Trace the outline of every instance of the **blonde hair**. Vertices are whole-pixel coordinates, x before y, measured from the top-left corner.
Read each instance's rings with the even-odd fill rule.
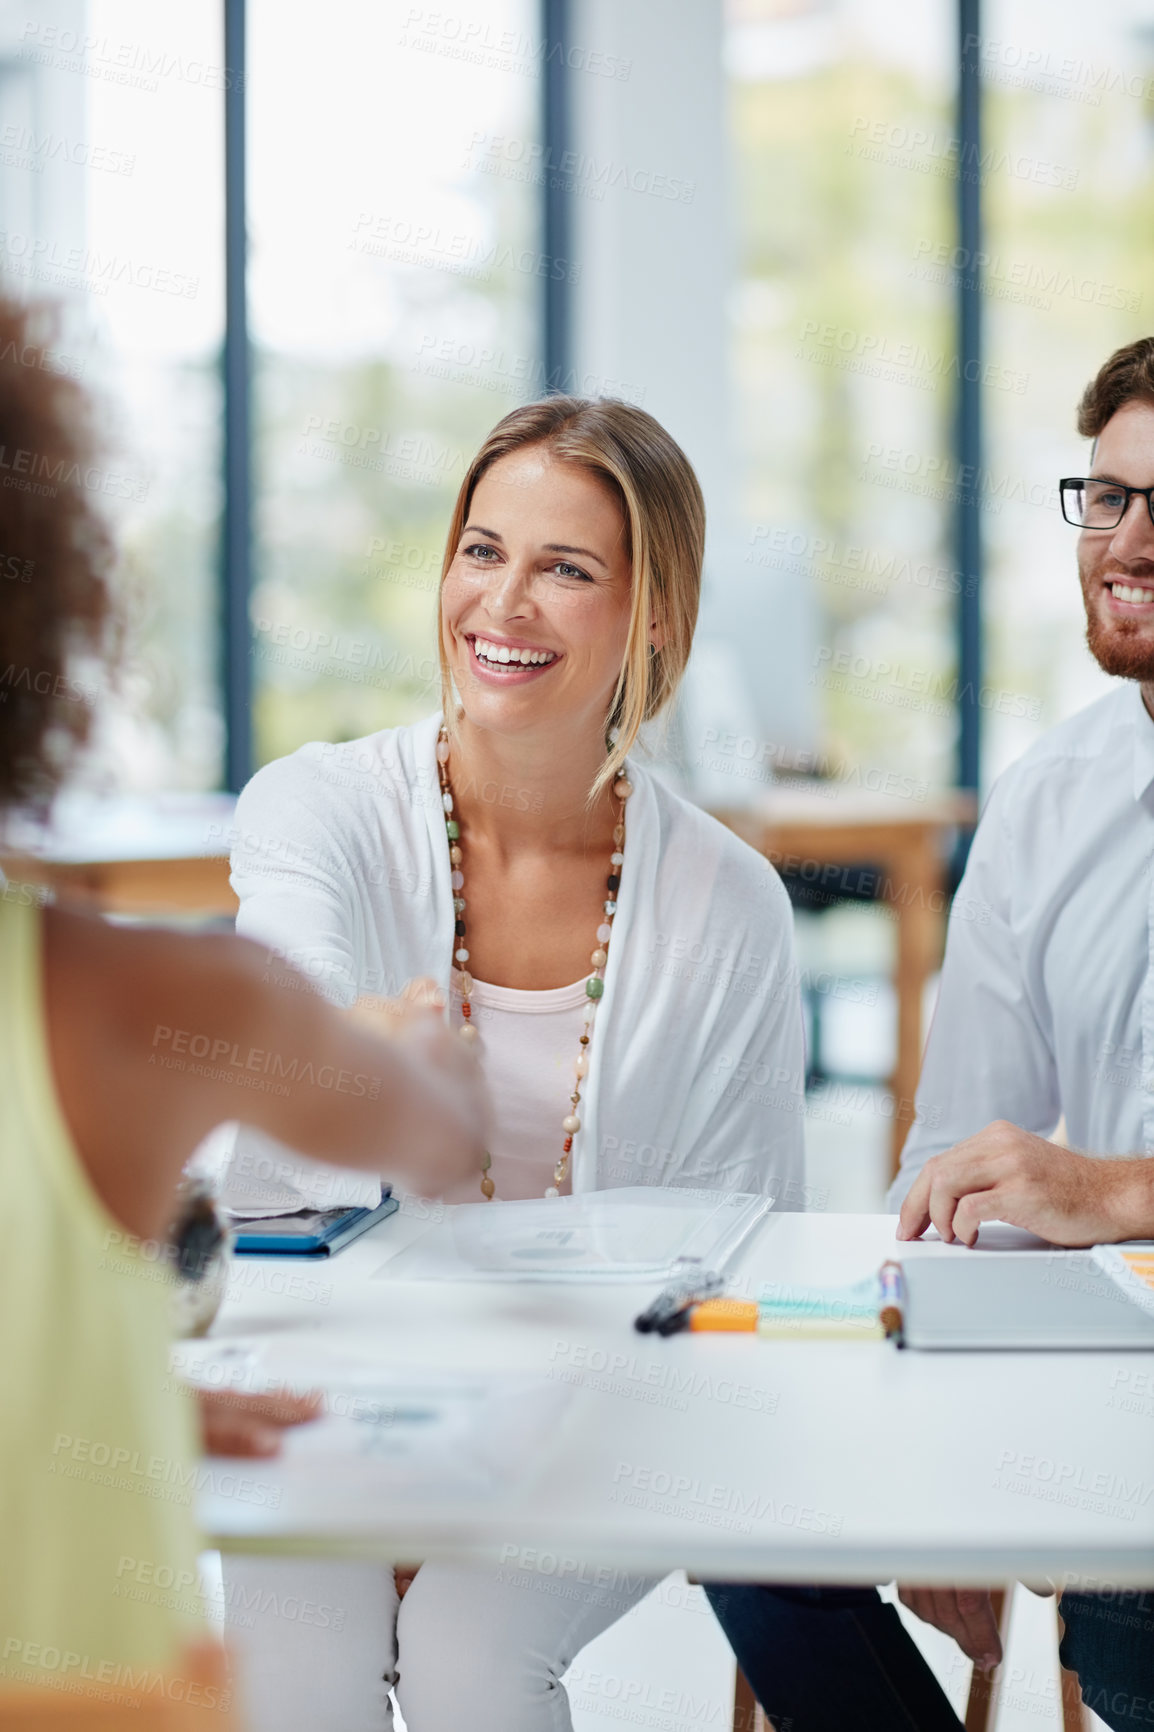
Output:
[[[543,444],[556,457],[598,476],[610,488],[622,509],[632,573],[630,615],[625,654],[607,717],[607,759],[591,789],[592,798],[617,777],[644,723],[657,716],[675,694],[688,660],[699,606],[705,530],[704,500],[695,473],[681,448],[651,415],[622,400],[554,396],[517,408],[501,420],[484,441],[463,478],[449,526],[441,575],[442,585],[455,556],[477,484],[496,461],[522,448]],[[444,625],[438,631],[443,711],[450,732],[456,719]],[[650,653],[650,620],[656,621],[662,644]]]

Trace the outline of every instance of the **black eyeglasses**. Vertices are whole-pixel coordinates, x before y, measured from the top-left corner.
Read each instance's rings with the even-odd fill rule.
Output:
[[[1065,520],[1074,527],[1108,530],[1120,526],[1134,496],[1139,495],[1145,498],[1152,522],[1154,522],[1154,487],[1142,489],[1115,482],[1091,478],[1065,478],[1059,481],[1061,506]]]

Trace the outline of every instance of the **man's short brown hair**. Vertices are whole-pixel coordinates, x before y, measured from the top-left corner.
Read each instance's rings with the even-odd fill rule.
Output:
[[[1078,409],[1077,430],[1082,436],[1097,439],[1114,414],[1127,403],[1138,400],[1154,404],[1154,337],[1144,337],[1116,351],[1107,361],[1085,390]]]
[[[93,486],[95,442],[89,398],[70,375],[70,364],[55,345],[57,321],[51,308],[24,305],[0,295],[0,628],[0,808],[49,795],[76,747],[87,736],[92,714],[93,687],[77,678],[77,657],[85,657],[85,672],[95,671],[111,645],[111,606],[107,579],[112,557],[110,536]]]

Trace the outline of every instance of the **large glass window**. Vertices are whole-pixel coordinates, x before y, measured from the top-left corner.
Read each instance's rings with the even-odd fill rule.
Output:
[[[984,78],[983,160],[960,166],[954,116],[956,6],[889,0],[724,0],[734,251],[730,347],[745,586],[781,621],[801,696],[773,740],[756,742],[765,780],[794,765],[854,784],[920,792],[953,780],[956,725],[954,514],[961,482],[950,446],[958,373],[954,331],[955,272],[975,269],[956,249],[954,207],[959,169],[981,178],[986,453],[978,483],[987,554],[984,774],[987,781],[1040,732],[1105,687],[1084,647],[1071,535],[1058,513],[1054,482],[1085,458],[1072,424],[1078,394],[1108,352],[1149,327],[1154,165],[1154,11],[1147,0],[1104,0],[1092,19],[1072,0],[989,0],[981,38],[966,48]],[[249,0],[250,293],[255,389],[254,681],[258,762],[316,736],[337,738],[408,718],[435,702],[433,600],[448,506],[469,453],[501,412],[544,389],[539,317],[544,275],[571,267],[542,255],[541,28],[538,0],[467,0],[452,10],[348,0],[322,23],[303,0]],[[127,669],[104,712],[89,777],[136,789],[213,787],[221,775],[219,566],[224,66],[221,0],[163,9],[140,0],[0,0],[0,281],[65,306],[61,353],[111,408],[105,495],[118,523],[129,634]],[[734,658],[756,686],[765,657],[734,628]]]
[[[0,282],[6,291],[59,303],[65,313],[57,362],[94,388],[107,413],[105,449],[91,479],[115,520],[122,553],[119,577],[128,632],[126,664],[114,690],[100,707],[99,728],[84,775],[99,784],[141,790],[215,787],[220,782],[222,738],[218,689],[219,356],[223,327],[222,35],[219,3],[160,7],[143,0],[6,0],[0,8]]]
[[[988,469],[1007,481],[1002,510],[987,515],[988,578],[985,614],[990,683],[1025,695],[1015,709],[993,709],[986,719],[983,775],[988,782],[1044,730],[1109,688],[1083,644],[1084,616],[1075,563],[1076,532],[1062,521],[1056,490],[1060,476],[1087,472],[1089,447],[1075,432],[1075,412],[1083,389],[1113,349],[1151,331],[1154,320],[1154,7],[1146,0],[1102,0],[1091,11],[1069,0],[988,0],[981,41],[969,47],[982,68],[991,170],[985,179],[985,316],[990,360],[1023,376],[1025,389],[987,404]]]
[[[781,600],[781,618],[797,620],[799,590],[807,599],[808,621],[788,652],[807,658],[809,711],[795,737],[802,766],[870,785],[917,791],[952,781],[955,738],[953,621],[959,582],[949,550],[956,484],[949,453],[957,374],[950,275],[940,262],[952,244],[957,163],[954,129],[954,12],[950,4],[910,6],[899,0],[727,0],[725,49],[730,80],[736,256],[731,345],[747,573]],[[789,766],[789,752],[765,750],[766,777]]]
[[[537,317],[547,262],[540,252],[540,31],[535,0],[464,0],[452,10],[349,0],[322,18],[302,0],[249,0],[250,296],[256,387],[257,577],[253,595],[256,758],[261,763],[313,738],[348,738],[428,712],[438,702],[434,599],[448,514],[465,466],[484,433],[515,403],[543,393]]]

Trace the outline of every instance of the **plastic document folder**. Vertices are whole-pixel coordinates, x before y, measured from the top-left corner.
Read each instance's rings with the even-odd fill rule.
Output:
[[[549,1199],[447,1206],[442,1219],[378,1273],[391,1279],[430,1279],[551,1281],[666,1281],[690,1265],[720,1272],[768,1214],[774,1199],[735,1193],[659,1187],[630,1187]]]
[[[1047,1248],[1024,1251],[972,1252],[959,1247],[934,1255],[903,1258],[905,1345],[917,1349],[1154,1349],[1154,1244],[1071,1251]]]

